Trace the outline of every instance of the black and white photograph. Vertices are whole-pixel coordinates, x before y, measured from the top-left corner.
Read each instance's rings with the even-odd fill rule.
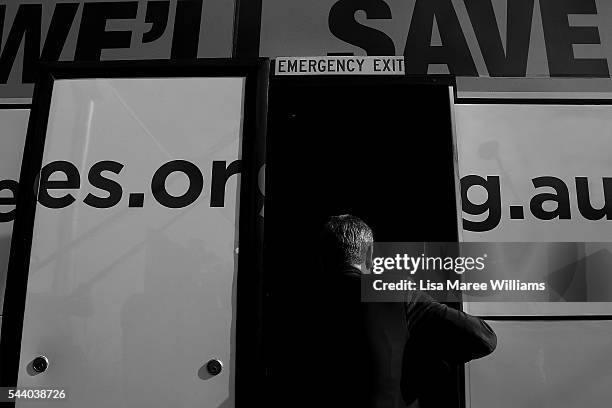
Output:
[[[0,0],[0,407],[133,408],[243,408],[247,407],[312,408],[608,408],[612,393],[612,2],[597,0]]]

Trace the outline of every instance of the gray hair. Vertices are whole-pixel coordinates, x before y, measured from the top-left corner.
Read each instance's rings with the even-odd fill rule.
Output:
[[[373,233],[370,227],[361,219],[352,215],[347,214],[330,217],[324,225],[321,235],[321,250],[324,264],[328,266],[351,265],[359,265],[365,262],[366,251],[367,247],[373,243]]]

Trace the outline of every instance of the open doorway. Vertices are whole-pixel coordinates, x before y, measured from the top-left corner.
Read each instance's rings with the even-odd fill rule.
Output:
[[[325,337],[334,335],[315,316],[317,286],[321,284],[317,252],[317,242],[321,226],[329,216],[349,213],[361,218],[372,228],[375,242],[421,242],[428,241],[453,242],[458,240],[458,223],[451,109],[451,85],[448,80],[430,79],[426,82],[400,77],[276,77],[271,82],[269,98],[269,123],[266,174],[265,235],[265,265],[269,297],[266,327],[271,393],[287,406],[299,405],[303,396],[318,392],[319,374],[334,369],[334,350],[325,350]],[[455,406],[461,406],[461,388],[456,381],[462,381],[458,372],[439,391],[447,394]],[[325,397],[321,396],[321,406],[325,406]]]

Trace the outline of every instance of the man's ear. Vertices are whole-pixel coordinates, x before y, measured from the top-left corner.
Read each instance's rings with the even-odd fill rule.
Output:
[[[365,257],[365,265],[366,273],[371,273],[373,264],[373,244],[369,244],[366,248]]]

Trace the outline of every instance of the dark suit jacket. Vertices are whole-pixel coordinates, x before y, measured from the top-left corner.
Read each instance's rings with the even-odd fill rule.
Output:
[[[319,281],[328,283],[316,298],[317,324],[323,336],[316,336],[310,349],[306,354],[309,361],[316,362],[318,356],[324,360],[326,369],[313,373],[310,378],[317,381],[318,386],[314,388],[319,406],[338,406],[372,408],[390,408],[405,407],[418,398],[421,407],[454,408],[454,400],[445,397],[445,387],[457,387],[457,383],[451,384],[453,371],[460,364],[489,354],[496,348],[496,336],[492,329],[482,320],[434,301],[427,295],[420,293],[410,303],[371,303],[361,302],[360,271],[354,268],[346,268],[334,277]]]
[[[408,323],[409,337],[404,351],[401,387],[405,402],[410,402],[418,398],[420,408],[437,407],[435,408],[457,407],[460,393],[450,392],[443,392],[459,385],[457,380],[464,363],[488,355],[493,352],[497,344],[496,335],[489,325],[483,320],[437,302],[423,292],[417,292],[417,297],[405,305]]]

